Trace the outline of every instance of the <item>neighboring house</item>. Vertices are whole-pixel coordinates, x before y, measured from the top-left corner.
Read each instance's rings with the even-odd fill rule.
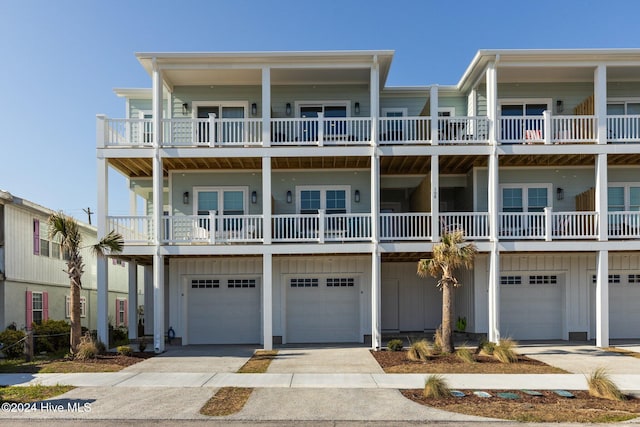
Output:
[[[49,238],[47,220],[54,211],[20,198],[0,189],[0,331],[13,323],[19,329],[28,329],[33,324],[49,319],[70,321],[69,302],[70,286],[66,268],[65,255],[58,242]],[[110,290],[108,303],[110,320],[113,326],[127,326],[129,318],[127,313],[128,289],[128,273],[127,262],[113,259],[109,260]],[[93,330],[97,329],[96,257],[88,247],[82,250],[85,266],[82,278],[81,303],[81,325]],[[84,245],[88,246],[96,242],[96,228],[79,221]]]
[[[416,277],[416,265],[447,230],[461,229],[480,251],[473,269],[458,273],[464,286],[457,291],[455,314],[467,318],[467,332],[486,333],[492,342],[505,335],[518,339],[595,339],[598,346],[607,346],[610,338],[640,338],[640,61],[640,50],[503,50],[478,52],[456,86],[385,87],[393,51],[270,52],[258,53],[139,53],[136,57],[151,77],[152,89],[116,89],[116,93],[127,100],[125,119],[97,116],[98,189],[107,188],[109,168],[128,177],[132,203],[130,216],[109,216],[106,191],[99,192],[98,233],[114,229],[126,237],[125,257],[152,266],[153,300],[148,286],[145,315],[154,320],[155,348],[161,352],[170,327],[184,344],[225,343],[271,343],[368,342],[377,349],[383,332],[434,330],[441,321],[441,297],[434,280]],[[99,283],[107,278],[104,262],[99,264]],[[106,315],[98,323],[99,334],[106,334]],[[99,295],[106,295],[107,288],[99,284]]]

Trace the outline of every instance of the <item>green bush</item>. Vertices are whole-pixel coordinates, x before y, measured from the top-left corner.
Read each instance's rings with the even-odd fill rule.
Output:
[[[129,344],[128,333],[128,329],[125,327],[116,327],[118,328],[113,329],[112,338],[112,345],[116,346]]]
[[[16,345],[19,341],[25,337],[25,333],[21,331],[14,330],[9,328],[4,331],[0,333],[0,343],[2,344],[2,348],[0,350],[8,358],[17,358],[21,357],[24,353],[24,342],[20,342],[20,343]]]
[[[70,324],[63,320],[46,320],[39,324],[33,323],[33,330],[34,336],[41,336],[36,338],[35,339],[34,352],[37,353],[43,352],[54,353],[59,353],[68,351],[70,346]]]
[[[105,354],[107,350],[106,346],[102,341],[98,340],[96,342],[95,340],[96,349],[98,354],[101,355]]]
[[[393,339],[388,342],[387,347],[390,351],[401,351],[403,348],[403,341],[400,339]]]
[[[122,345],[117,347],[117,353],[120,355],[127,356],[131,356],[133,352],[131,347],[127,345]]]

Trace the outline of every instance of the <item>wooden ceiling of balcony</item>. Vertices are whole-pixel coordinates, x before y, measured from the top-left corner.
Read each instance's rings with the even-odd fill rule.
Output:
[[[370,168],[370,157],[362,156],[334,156],[330,157],[281,157],[273,158],[272,166],[274,170],[283,169],[363,169]],[[262,159],[257,157],[245,158],[223,158],[164,158],[163,163],[164,175],[167,176],[169,170],[195,170],[199,169],[222,170],[261,170]],[[589,154],[564,154],[562,155],[518,155],[500,156],[500,166],[509,167],[557,166],[594,166],[596,156]],[[431,156],[382,156],[380,162],[380,174],[428,174],[431,167]],[[488,161],[486,156],[441,156],[439,160],[440,174],[454,174],[467,173],[474,167],[487,167]],[[148,158],[117,158],[109,160],[110,165],[129,178],[152,177],[152,160]],[[610,154],[607,161],[611,165],[640,165],[640,154]]]
[[[402,252],[389,252],[381,254],[381,260],[384,262],[413,262],[417,263],[421,259],[427,258],[431,255],[430,253]]]

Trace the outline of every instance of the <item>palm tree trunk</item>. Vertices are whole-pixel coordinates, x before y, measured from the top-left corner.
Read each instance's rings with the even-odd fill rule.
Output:
[[[443,300],[442,309],[442,351],[446,353],[454,353],[452,323],[452,307],[453,303],[452,299],[453,289],[451,283],[448,281],[443,281],[442,288],[442,296]]]
[[[70,335],[70,352],[75,355],[77,353],[82,333],[81,324],[81,303],[80,299],[81,279],[81,275],[72,273],[79,271],[77,268],[72,268],[69,266],[71,281],[70,286],[71,290],[70,295],[70,304],[71,308],[70,317],[71,328]]]

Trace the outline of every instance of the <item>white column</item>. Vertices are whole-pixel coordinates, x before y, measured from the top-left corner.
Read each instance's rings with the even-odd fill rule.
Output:
[[[375,56],[370,71],[370,106],[371,128],[372,133],[371,136],[371,145],[377,146],[378,138],[378,134],[377,127],[378,129],[379,109],[379,66],[377,56]]]
[[[431,211],[431,216],[432,242],[440,242],[440,229],[439,206],[439,155],[431,155],[431,177],[430,175],[431,182],[430,189]]]
[[[271,190],[272,184],[272,175],[271,158],[266,156],[262,158],[262,204],[263,226],[263,244],[271,244],[272,238],[272,224],[271,220],[272,214],[271,196],[272,192]]]
[[[372,336],[371,345],[373,350],[380,349],[382,345],[381,330],[381,257],[379,252],[376,250],[372,253],[371,262],[372,269],[371,272],[371,279],[372,287],[371,291],[372,297],[372,304],[371,308],[372,318]],[[377,248],[377,244],[373,246]]]
[[[271,115],[271,77],[270,73],[271,69],[265,66],[262,70],[262,141],[264,147],[270,147],[271,141],[270,123]]]
[[[438,117],[439,102],[438,97],[438,85],[433,85],[430,89],[430,102],[431,124],[431,141],[432,145],[438,145],[439,142]]]
[[[264,350],[272,350],[273,346],[273,289],[272,258],[272,253],[263,253],[263,289],[262,293],[263,299],[263,346]]]
[[[609,347],[609,292],[608,251],[597,251],[596,292],[596,347]]]
[[[608,182],[607,153],[602,154],[598,154],[596,158],[595,173],[596,177],[595,190],[595,208],[598,213],[598,239],[604,241],[608,240]]]
[[[138,206],[137,195],[134,190],[131,186],[131,181],[130,178],[127,182],[129,186],[129,215],[134,216],[138,215]],[[137,231],[139,230],[134,230]]]
[[[104,148],[106,144],[105,138],[106,134],[105,135],[106,125],[105,120],[107,119],[106,115],[100,114],[96,116],[96,148]]]
[[[164,335],[165,331],[164,328],[165,324],[164,313],[164,257],[156,253],[153,258],[153,282],[154,308],[153,312],[154,326],[153,334],[154,338],[154,351],[157,353],[162,353],[165,349]]]
[[[497,71],[495,63],[490,63],[487,68],[486,74],[487,108],[487,115],[490,123],[489,130],[489,142],[492,146],[492,151],[489,157],[488,178],[488,200],[489,234],[491,245],[489,264],[488,302],[489,340],[493,342],[498,342],[500,338],[500,255],[498,243],[498,226],[499,196],[499,158],[497,153],[498,123],[497,100],[498,96],[497,89]]]
[[[598,65],[595,70],[594,75],[594,113],[597,119],[597,144],[607,144],[607,123],[606,119],[607,111],[607,70],[605,65]]]
[[[500,320],[500,254],[496,242],[494,242],[490,253],[489,272],[488,301],[488,317],[489,323],[488,332],[489,330],[488,337],[489,341],[496,343],[500,340],[500,332],[499,330]]]
[[[103,256],[97,256],[97,325],[98,339],[108,345],[108,267],[107,258]],[[108,169],[107,160],[103,158],[98,158],[97,165],[97,183],[98,187],[96,220],[97,226],[97,235],[99,239],[107,235],[108,195]]]
[[[144,322],[145,326],[144,335],[153,335],[154,303],[153,273],[153,265],[144,265]]]
[[[138,302],[137,297],[138,271],[138,266],[136,262],[130,261],[128,264],[128,331],[129,339],[134,339],[138,338],[138,317],[137,312]]]

